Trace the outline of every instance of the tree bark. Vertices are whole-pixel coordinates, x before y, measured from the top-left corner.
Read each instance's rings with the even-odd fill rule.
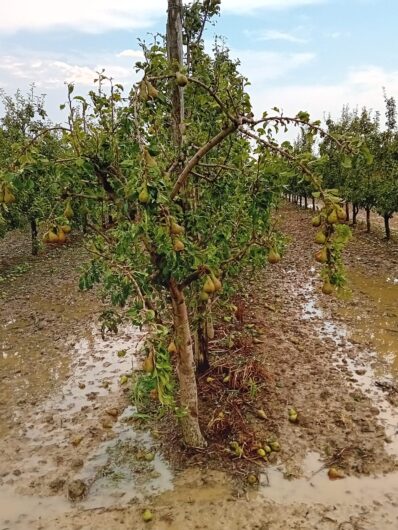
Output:
[[[32,255],[37,257],[39,250],[38,233],[37,224],[35,219],[31,219],[30,223],[31,227],[32,248]]]
[[[183,64],[183,48],[182,25],[182,0],[168,0],[167,42],[167,47],[168,59],[174,71],[179,70]],[[184,105],[184,97],[183,88],[178,86],[175,82],[172,97],[172,119],[175,144],[180,151],[182,144],[184,129],[184,118],[185,114]]]
[[[355,204],[353,202],[352,209],[352,225],[355,226],[356,226],[357,222],[357,215],[359,211],[359,207]]]
[[[369,233],[371,230],[370,211],[370,207],[368,205],[366,208],[366,222],[367,232]]]
[[[302,206],[302,196],[300,195],[299,200],[299,204],[301,208]]]
[[[346,221],[349,222],[350,218],[350,213],[349,202],[347,202],[345,203],[346,217]]]
[[[304,206],[306,210],[308,207],[308,200],[307,195],[304,195]]]
[[[385,234],[386,234],[385,236],[387,240],[390,240],[391,236],[390,224],[390,220],[391,216],[388,214],[384,214],[383,219],[384,217]]]
[[[181,425],[183,434],[183,438],[186,444],[191,447],[204,447],[206,443],[201,432],[198,419],[198,408],[197,385],[195,375],[193,350],[187,306],[183,292],[178,286],[176,282],[172,279],[169,284],[169,288],[172,302],[174,324],[176,337],[177,355],[177,372],[179,381],[180,395],[180,402],[182,407],[186,413],[181,419]]]

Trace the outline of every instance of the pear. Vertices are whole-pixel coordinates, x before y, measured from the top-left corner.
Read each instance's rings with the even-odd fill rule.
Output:
[[[330,224],[336,224],[338,221],[338,216],[336,210],[334,209],[329,215],[327,219]]]
[[[326,263],[327,261],[327,249],[328,248],[324,247],[318,251],[315,255],[315,260],[320,263]]]
[[[187,84],[188,83],[188,79],[185,75],[180,72],[176,72],[176,81],[178,86],[181,87],[185,87]]]
[[[257,453],[259,456],[264,458],[265,456],[266,458],[266,454],[267,454],[265,450],[263,448],[259,448],[257,451]]]
[[[199,297],[201,301],[208,301],[209,297],[208,293],[206,293],[206,292],[202,290],[200,293]]]
[[[256,475],[252,474],[250,474],[247,476],[247,480],[248,484],[253,485],[257,484],[258,483],[258,479]]]
[[[141,204],[146,204],[148,203],[150,198],[146,184],[145,184],[141,190],[139,194],[138,199]]]
[[[331,480],[341,479],[345,478],[345,474],[343,470],[338,468],[332,467],[331,467],[328,472],[328,475]]]
[[[152,373],[154,369],[153,355],[151,354],[149,354],[145,360],[143,364],[143,370],[147,373]]]
[[[315,227],[319,227],[321,224],[321,217],[318,215],[317,215],[312,218],[312,225]]]
[[[346,213],[344,209],[340,206],[339,206],[337,210],[337,214],[338,220],[342,221],[342,222],[346,221]]]
[[[215,288],[215,291],[220,291],[222,288],[222,283],[218,278],[213,275],[212,278],[213,283]]]
[[[69,234],[71,231],[71,226],[69,225],[63,225],[60,227],[65,234]]]
[[[323,284],[322,289],[322,293],[326,295],[331,295],[333,292],[333,287],[330,282],[329,279],[326,279]]]
[[[183,227],[174,221],[172,221],[170,229],[170,233],[173,235],[182,235],[185,231]]]
[[[266,420],[267,418],[267,416],[264,410],[262,409],[258,409],[256,412],[256,414],[258,418]]]
[[[185,246],[183,242],[181,240],[177,239],[174,241],[173,248],[175,252],[180,252],[184,250]]]
[[[48,242],[51,243],[57,243],[59,239],[58,240],[58,235],[52,230],[51,229],[48,233]]]
[[[65,243],[66,239],[66,236],[61,226],[58,231],[58,242],[62,244]]]
[[[68,202],[64,211],[64,217],[69,220],[70,219],[73,217],[74,213],[71,207],[70,202]]]
[[[326,243],[327,239],[325,233],[321,231],[318,231],[315,237],[315,243],[318,244],[323,245]]]
[[[208,276],[207,275],[206,280],[203,286],[203,291],[208,294],[210,294],[214,293],[216,289],[214,284],[210,276]]]
[[[7,186],[6,186],[4,190],[3,202],[6,204],[11,204],[15,202],[16,200],[15,196],[14,195]]]
[[[168,352],[172,354],[177,352],[177,348],[176,345],[174,341],[171,341],[168,347]]]
[[[152,82],[147,81],[146,85],[147,89],[147,93],[149,97],[149,98],[154,99],[158,97],[159,93],[157,89],[150,83]]]
[[[271,450],[275,452],[279,452],[281,449],[281,447],[278,441],[270,441],[268,445],[270,446]]]
[[[145,163],[148,168],[153,168],[157,167],[157,163],[155,159],[152,157],[147,149],[144,149],[144,159]]]
[[[149,96],[148,93],[147,84],[145,80],[142,80],[139,85],[139,90],[138,94],[140,101],[145,102],[147,101]]]
[[[281,259],[280,254],[273,248],[271,248],[268,255],[268,261],[270,264],[274,264],[278,263]]]
[[[145,509],[142,515],[142,518],[144,522],[148,522],[152,521],[153,517],[153,516],[152,512],[148,509]]]

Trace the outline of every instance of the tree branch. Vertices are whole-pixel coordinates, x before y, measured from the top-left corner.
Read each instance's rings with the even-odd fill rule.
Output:
[[[207,144],[200,148],[184,168],[182,172],[180,173],[171,193],[171,198],[174,199],[178,194],[180,190],[185,183],[191,171],[210,150],[214,147],[220,143],[227,137],[238,129],[239,125],[238,123],[234,123],[229,126],[221,131],[207,143]]]

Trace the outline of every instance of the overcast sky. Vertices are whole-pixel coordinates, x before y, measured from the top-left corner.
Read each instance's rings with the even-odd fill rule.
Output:
[[[251,92],[257,114],[276,105],[291,114],[307,109],[313,118],[322,118],[326,111],[336,116],[344,104],[383,110],[383,86],[390,95],[398,96],[397,28],[398,0],[222,0],[222,14],[216,27],[207,29],[206,40],[210,41],[216,33],[225,36],[234,57],[241,58],[241,70],[252,82]],[[75,82],[82,93],[91,88],[96,70],[103,68],[118,81],[129,87],[134,80],[133,64],[140,56],[137,37],[148,38],[148,33],[164,32],[167,0],[70,0],[63,2],[52,0],[0,0],[0,86],[10,93],[19,88],[26,92],[30,83],[35,82],[39,91],[48,94],[48,107],[53,118],[59,119],[58,105],[65,100],[65,82]]]

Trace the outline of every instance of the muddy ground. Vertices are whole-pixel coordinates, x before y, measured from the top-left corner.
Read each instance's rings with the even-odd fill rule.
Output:
[[[351,294],[342,299],[321,296],[309,213],[289,205],[277,212],[280,227],[292,239],[282,262],[253,277],[249,274],[239,305],[240,315],[216,329],[212,362],[223,367],[229,358],[222,345],[226,334],[250,336],[241,359],[259,363],[269,377],[250,400],[245,394],[242,408],[257,440],[277,439],[281,447],[266,464],[252,457],[248,447],[239,463],[225,449],[235,433],[232,426],[222,447],[219,436],[210,437],[207,453],[185,453],[168,429],[149,432],[137,428],[123,377],[139,366],[135,354],[143,335],[125,327],[117,339],[101,339],[97,320],[102,307],[94,293],[80,293],[77,288],[78,268],[84,257],[80,241],[32,259],[22,234],[13,234],[1,243],[0,380],[0,530],[117,529],[128,528],[179,529],[363,529],[398,529],[398,245],[357,229],[346,253]],[[215,370],[198,381],[202,398],[203,430],[212,436],[215,415],[227,407],[223,402],[212,402],[208,395],[231,396],[230,381],[222,387],[224,374]],[[329,467],[336,467],[346,478],[334,481],[328,480]],[[147,506],[154,514],[153,522],[143,523],[142,512]],[[265,420],[247,412],[255,406],[267,412]],[[293,406],[298,412],[298,423],[289,422],[287,411]],[[254,473],[259,481],[254,487],[247,484],[247,474]],[[70,498],[82,494],[84,499],[73,502]]]

